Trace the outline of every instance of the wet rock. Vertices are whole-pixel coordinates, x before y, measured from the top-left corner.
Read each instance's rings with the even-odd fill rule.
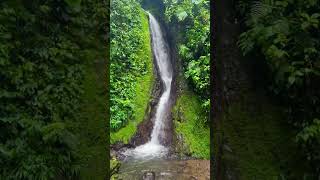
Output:
[[[192,176],[191,175],[190,180],[198,180],[198,178],[194,176]]]
[[[175,152],[179,157],[179,159],[192,159],[192,153],[188,150],[190,149],[186,142],[185,141],[183,136],[181,135],[183,134],[178,133],[176,134],[175,135],[175,144],[174,148]]]
[[[134,146],[138,146],[144,144],[150,140],[151,135],[151,131],[153,127],[153,122],[150,120],[144,120],[143,122],[138,125],[136,134],[133,137],[130,141],[130,145],[131,144]],[[148,119],[150,115],[149,115],[145,118]]]
[[[155,173],[153,172],[146,172],[145,174],[144,172],[143,179],[144,180],[155,180]]]
[[[124,152],[128,149],[132,148],[134,146],[131,144],[126,144],[119,142],[116,143],[111,145],[110,146],[110,155],[111,157],[115,157],[119,160],[121,161],[125,159],[125,155],[124,157],[123,153]]]
[[[136,134],[132,137],[129,143],[133,145],[134,146],[138,146],[146,143],[150,140],[154,122],[153,123],[154,116],[156,112],[156,107],[158,103],[161,92],[162,91],[160,79],[157,68],[154,69],[155,73],[155,82],[153,86],[149,103],[145,112],[144,120],[138,125]]]

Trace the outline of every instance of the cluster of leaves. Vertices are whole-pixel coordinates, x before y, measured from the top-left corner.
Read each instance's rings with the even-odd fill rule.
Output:
[[[271,90],[279,97],[281,97],[288,107],[288,115],[289,119],[301,132],[297,136],[297,140],[304,148],[308,153],[308,159],[316,164],[320,163],[319,149],[320,149],[319,143],[320,139],[319,133],[320,127],[318,121],[320,114],[320,93],[319,89],[320,75],[320,12],[320,5],[318,0],[308,0],[304,1],[300,0],[262,0],[253,2],[247,1],[241,5],[242,8],[250,9],[246,15],[247,18],[246,23],[248,30],[240,35],[239,45],[244,54],[255,52],[262,54],[269,66],[272,81]],[[320,169],[315,167],[315,171],[319,173]]]
[[[320,145],[320,120],[318,119],[314,119],[313,121],[301,130],[298,134],[296,138],[297,142],[301,143],[301,145],[306,155],[308,160],[311,160],[315,158],[313,157],[319,157],[320,155],[319,147]],[[317,163],[316,161],[313,165],[315,168],[319,168]],[[319,171],[319,169],[316,170]]]
[[[67,125],[76,120],[75,115],[79,110],[80,98],[82,91],[82,83],[84,65],[92,47],[97,24],[92,18],[93,13],[87,9],[102,7],[103,3],[94,3],[84,0],[72,0],[22,1],[5,0],[0,2],[0,54],[0,168],[0,179],[52,179],[60,177],[70,178],[77,175],[79,168],[75,151],[77,145],[76,135],[71,132]],[[81,7],[86,4],[86,8]],[[103,14],[99,14],[100,19]]]
[[[111,22],[110,26],[111,30],[111,47],[110,83],[111,87],[110,92],[110,99],[111,107],[110,105],[111,114],[110,125],[112,130],[117,130],[123,126],[132,118],[134,109],[133,102],[136,94],[135,90],[137,77],[138,77],[146,72],[146,60],[140,58],[139,51],[143,44],[142,24],[140,15],[142,10],[140,5],[134,0],[118,0],[111,2],[111,17],[110,15]]]
[[[184,0],[180,1],[172,0],[164,0],[165,8],[165,12],[166,20],[174,26],[172,27],[177,27],[177,30],[180,34],[180,38],[178,38],[179,47],[179,54],[183,62],[184,68],[184,75],[189,81],[192,85],[196,93],[200,96],[202,100],[202,104],[203,108],[209,111],[209,77],[210,65],[209,67],[210,59],[210,23],[209,0]]]

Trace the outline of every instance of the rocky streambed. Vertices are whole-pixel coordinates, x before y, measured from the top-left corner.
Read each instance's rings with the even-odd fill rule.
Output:
[[[150,161],[144,161],[136,162],[134,161],[125,163],[121,166],[119,170],[119,174],[114,179],[123,180],[182,180],[210,180],[210,160],[152,160]]]

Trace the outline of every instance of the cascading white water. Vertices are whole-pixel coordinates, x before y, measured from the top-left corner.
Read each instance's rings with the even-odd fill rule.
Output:
[[[155,122],[151,137],[151,142],[157,144],[159,144],[159,138],[161,137],[163,128],[165,127],[164,121],[167,117],[168,113],[168,106],[170,95],[172,78],[172,74],[171,63],[169,57],[170,57],[168,53],[168,47],[165,41],[164,40],[159,24],[154,17],[150,14],[149,15],[150,19],[150,23],[152,38],[153,50],[158,67],[161,79],[163,83],[163,87],[164,89],[159,101],[155,117]]]
[[[155,116],[154,125],[151,136],[151,140],[145,144],[139,146],[134,149],[125,151],[125,155],[133,157],[139,159],[145,159],[157,157],[160,157],[166,154],[167,150],[165,146],[161,145],[160,139],[164,137],[165,122],[170,111],[169,106],[169,101],[171,88],[172,76],[172,69],[170,59],[169,50],[163,35],[159,24],[155,18],[149,12],[149,22],[152,39],[152,47],[154,56],[156,61],[163,86],[163,92],[160,97],[157,107]]]

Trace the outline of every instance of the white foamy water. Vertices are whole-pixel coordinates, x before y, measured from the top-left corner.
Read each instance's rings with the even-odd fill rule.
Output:
[[[171,88],[172,76],[172,71],[168,47],[164,38],[159,24],[155,18],[149,12],[149,23],[152,39],[152,47],[155,58],[158,68],[161,79],[163,83],[163,92],[160,97],[157,107],[155,116],[154,125],[151,136],[151,140],[145,144],[139,146],[134,149],[127,150],[124,155],[137,159],[149,159],[156,158],[164,156],[167,152],[167,148],[161,144],[161,138],[164,138],[165,134],[164,130],[167,117],[170,111],[169,107],[168,109]]]

